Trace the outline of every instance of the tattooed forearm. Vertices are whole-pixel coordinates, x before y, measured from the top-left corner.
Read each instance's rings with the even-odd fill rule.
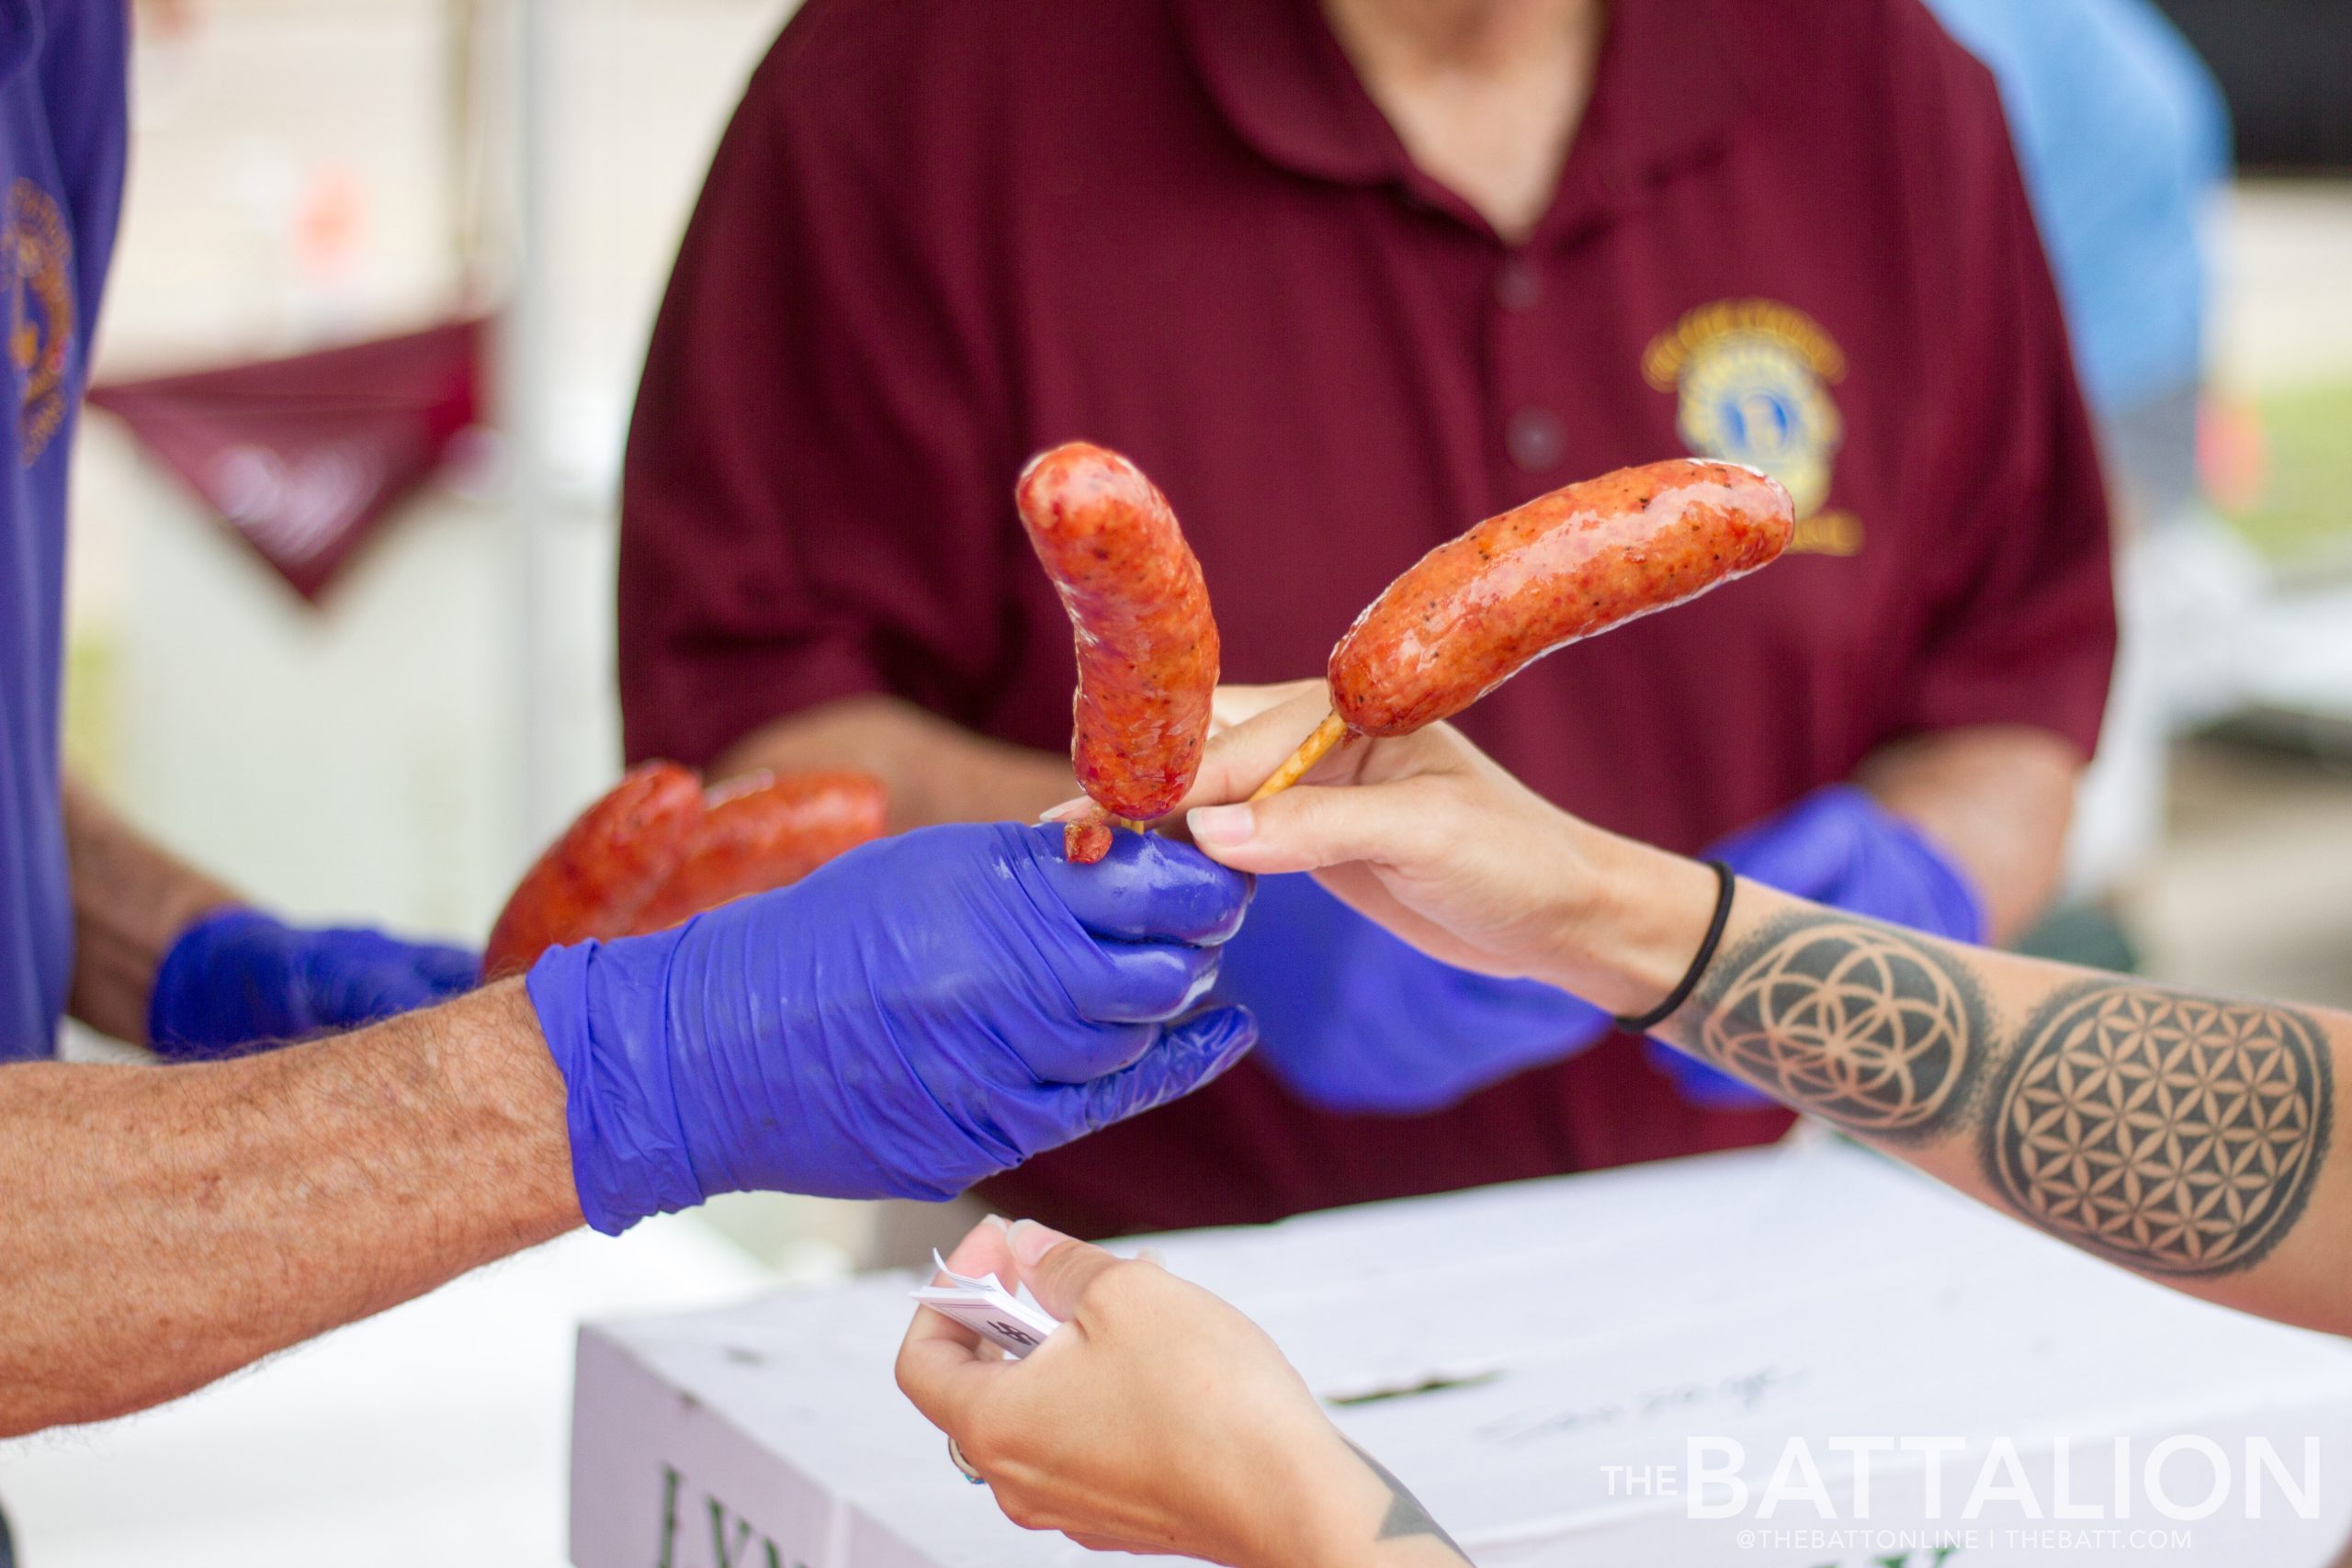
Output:
[[[2022,1213],[2068,1241],[2137,1269],[2175,1275],[2218,1275],[2259,1260],[2300,1216],[2323,1161],[2332,1118],[2332,1076],[2325,1039],[2312,1021],[2286,1008],[2187,996],[2119,979],[2089,982],[2057,994],[2038,1010],[2003,1073],[1984,1134],[1984,1166],[2002,1194]]]
[[[1419,1502],[1395,1475],[1363,1449],[1351,1441],[1348,1445],[1389,1491],[1389,1503],[1374,1539],[1381,1541],[1413,1537],[1431,1537],[1459,1560],[1469,1561],[1460,1546],[1437,1524]]]
[[[1806,911],[1771,920],[1712,965],[1681,1035],[1703,1056],[1756,1083],[1776,1098],[1855,1131],[1890,1139],[1939,1133],[1964,1110],[1992,1045],[1988,1012],[1968,972],[1938,949],[1892,928],[1843,916]]]
[[[1792,1106],[1881,1142],[1949,1150],[1956,1139],[1989,1194],[2052,1234],[2116,1262],[2152,1273],[2183,1277],[2221,1275],[2256,1264],[2302,1216],[2326,1155],[2333,1115],[2332,1044],[2318,1021],[2288,1007],[2189,995],[2114,976],[2086,976],[1795,904],[1765,919],[1712,964],[1692,1001],[1669,1023],[1669,1037]],[[1988,998],[2024,1028],[2006,1030]]]

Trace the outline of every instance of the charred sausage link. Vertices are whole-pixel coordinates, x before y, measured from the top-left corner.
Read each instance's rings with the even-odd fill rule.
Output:
[[[836,856],[885,833],[888,804],[881,783],[868,774],[847,771],[825,771],[778,777],[763,773],[731,782],[709,793],[685,856],[658,893],[642,908],[632,928],[637,934],[662,930],[732,899],[794,883]]]
[[[1080,673],[1074,703],[1073,765],[1081,789],[1110,817],[1142,823],[1164,815],[1185,795],[1199,767],[1219,669],[1219,643],[1202,572],[1165,498],[1129,459],[1098,446],[1072,442],[1040,454],[1023,469],[1015,492],[1020,519],[1072,623]],[[1110,836],[1098,823],[1065,833],[1071,859],[1096,860],[1109,849]]]
[[[1736,464],[1679,459],[1631,468],[1558,490],[1481,523],[1423,557],[1368,607],[1333,651],[1329,669],[1334,710],[1351,731],[1374,736],[1400,736],[1457,713],[1544,654],[1639,616],[1671,607],[1771,562],[1786,547],[1793,529],[1793,507],[1786,491],[1772,479]]]
[[[704,808],[702,785],[695,772],[673,762],[658,761],[639,766],[579,817],[523,875],[494,924],[484,948],[484,979],[523,972],[549,946],[629,934],[642,910],[685,859]]]

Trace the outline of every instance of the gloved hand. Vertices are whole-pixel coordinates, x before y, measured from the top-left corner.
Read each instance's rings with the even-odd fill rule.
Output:
[[[1960,942],[1982,942],[1987,931],[1987,915],[1981,897],[1964,872],[1907,821],[1887,811],[1861,788],[1841,784],[1823,787],[1720,842],[1710,853],[1752,881],[1836,908]],[[1770,1099],[1698,1059],[1651,1040],[1645,1043],[1653,1062],[1691,1102],[1714,1108],[1741,1109],[1774,1103]]]
[[[473,987],[479,976],[479,955],[459,947],[406,942],[368,929],[298,929],[252,908],[230,907],[198,919],[178,936],[158,969],[149,1008],[149,1043],[160,1055],[175,1061],[219,1058],[359,1026],[442,1000]]]
[[[862,846],[787,887],[728,904],[668,932],[549,950],[528,973],[527,989],[564,1081],[576,1187],[587,1223],[606,1234],[727,1190],[770,1190],[827,1196],[944,1199],[1039,1152],[1183,1094],[1224,1069],[1255,1040],[1250,1016],[1232,1007],[1183,1018],[1217,976],[1220,947],[1241,924],[1252,881],[1164,839],[1121,832],[1109,859],[1091,866],[1065,861],[1060,829],[978,823],[934,828]]]
[[[1487,976],[1433,960],[1356,913],[1304,874],[1261,877],[1252,919],[1227,950],[1217,998],[1246,1004],[1259,1020],[1262,1041],[1257,1057],[1299,1097],[1324,1110],[1402,1115],[1433,1111],[1530,1066],[1571,1056],[1609,1032],[1611,1020],[1596,1007],[1546,984]]]

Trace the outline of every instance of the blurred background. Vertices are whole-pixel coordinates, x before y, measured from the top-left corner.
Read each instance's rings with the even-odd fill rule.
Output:
[[[475,941],[537,846],[618,769],[610,644],[616,476],[650,315],[714,140],[790,0],[141,0],[131,194],[97,351],[107,412],[88,418],[78,458],[68,709],[70,753],[130,815],[290,918],[348,916]],[[2120,566],[2134,644],[2119,690],[2116,748],[2082,823],[2074,899],[2035,943],[2188,982],[2352,1005],[2352,8],[2324,0],[2165,0],[2234,122],[2234,158],[2199,199],[2191,265],[2209,280],[2201,359],[2182,386],[2119,393],[2102,412],[2132,522]],[[583,1316],[695,1307],[775,1280],[835,1278],[861,1256],[869,1221],[850,1205],[744,1199],[607,1242],[575,1237],[288,1356],[163,1413],[0,1450],[0,1482],[29,1568],[106,1563],[560,1563],[571,1326]],[[1999,69],[1998,7],[1952,3],[1948,21]],[[2023,70],[2002,73],[2023,142],[2043,130]],[[284,359],[355,343],[377,346],[320,363]]]

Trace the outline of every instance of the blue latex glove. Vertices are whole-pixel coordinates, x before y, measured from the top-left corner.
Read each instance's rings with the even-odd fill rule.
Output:
[[[1261,877],[1252,919],[1227,948],[1218,998],[1246,1004],[1259,1018],[1262,1040],[1256,1057],[1303,1100],[1325,1110],[1403,1115],[1432,1111],[1528,1067],[1572,1055],[1609,1032],[1609,1016],[1576,997],[1535,981],[1497,979],[1430,958],[1348,908],[1306,874]]]
[[[574,1177],[587,1223],[607,1235],[720,1192],[758,1189],[836,1197],[944,1199],[1035,1154],[1184,1094],[1231,1065],[1256,1038],[1249,1013],[1231,1007],[1183,1018],[1216,979],[1221,945],[1242,923],[1251,880],[1161,838],[1122,832],[1103,863],[1075,866],[1063,859],[1061,829],[989,824],[939,827],[875,842],[838,858],[793,886],[725,905],[666,933],[551,950],[528,973],[528,991],[566,1086]]]
[[[1745,877],[1788,893],[1851,912],[1957,941],[1981,943],[1987,931],[1987,915],[1981,897],[1965,874],[1908,822],[1885,810],[1867,793],[1849,784],[1823,787],[1722,841],[1710,852]],[[1679,1051],[1652,1040],[1645,1043],[1654,1065],[1668,1074],[1686,1099],[1711,1108],[1742,1109],[1775,1103],[1748,1086]]]
[[[218,1058],[346,1030],[437,1002],[473,987],[480,974],[479,954],[458,947],[406,942],[368,929],[297,929],[251,908],[229,908],[198,919],[180,934],[158,968],[149,1010],[149,1041],[157,1052],[172,1061]]]

